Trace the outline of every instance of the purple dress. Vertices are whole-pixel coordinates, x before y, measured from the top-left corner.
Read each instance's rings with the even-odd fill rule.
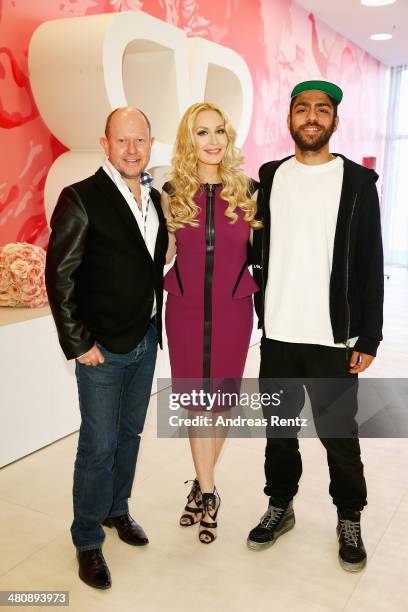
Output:
[[[198,227],[187,225],[176,231],[177,256],[174,264],[164,278],[164,288],[168,292],[165,319],[172,375],[172,379],[204,379],[242,378],[253,325],[253,303],[252,294],[260,290],[248,270],[247,249],[251,228],[243,219],[243,212],[237,208],[238,219],[234,225],[224,213],[228,204],[220,196],[222,184],[204,186],[196,195],[194,200],[201,210],[197,217]],[[171,191],[171,186],[167,183],[164,187],[164,191]]]

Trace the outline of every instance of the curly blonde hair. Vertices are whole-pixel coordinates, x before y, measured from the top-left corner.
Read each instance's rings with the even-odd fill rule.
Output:
[[[217,104],[206,102],[194,104],[188,108],[182,118],[178,129],[172,161],[172,172],[170,178],[171,187],[168,191],[169,206],[168,211],[167,224],[169,231],[173,232],[187,225],[198,226],[196,218],[200,211],[200,207],[192,200],[202,186],[198,174],[196,150],[193,133],[193,129],[197,115],[203,111],[210,110],[217,111],[223,120],[228,142],[225,154],[220,163],[219,171],[223,187],[220,196],[229,203],[224,214],[230,219],[233,225],[238,219],[238,214],[234,212],[237,207],[244,212],[243,219],[254,229],[258,229],[263,226],[262,222],[255,220],[257,208],[255,200],[250,199],[249,193],[250,187],[249,180],[242,170],[243,157],[235,145],[236,133],[232,126],[226,113]]]

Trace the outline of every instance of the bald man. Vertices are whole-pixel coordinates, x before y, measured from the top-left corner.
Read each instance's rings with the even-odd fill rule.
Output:
[[[80,578],[90,586],[105,589],[111,587],[111,575],[102,553],[102,546],[105,536],[102,525],[116,528],[121,539],[131,545],[146,545],[148,540],[142,528],[129,516],[128,499],[131,494],[140,440],[150,396],[158,343],[161,347],[161,315],[163,292],[162,278],[167,244],[167,230],[160,204],[160,195],[152,186],[152,176],[146,172],[153,142],[149,119],[139,109],[121,108],[112,112],[107,119],[105,133],[100,142],[106,154],[106,161],[94,175],[63,189],[51,220],[52,231],[47,254],[46,281],[49,300],[62,349],[67,359],[75,359],[81,422],[73,485],[74,518],[71,529],[72,538],[77,551]]]

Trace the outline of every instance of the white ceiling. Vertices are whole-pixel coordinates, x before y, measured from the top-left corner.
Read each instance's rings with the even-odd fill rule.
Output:
[[[294,0],[298,4],[326,23],[331,27],[384,63],[389,66],[408,64],[408,0],[397,0],[394,4],[386,6],[372,7],[362,5],[360,0]],[[393,39],[386,41],[371,41],[369,35],[378,33],[393,33]]]

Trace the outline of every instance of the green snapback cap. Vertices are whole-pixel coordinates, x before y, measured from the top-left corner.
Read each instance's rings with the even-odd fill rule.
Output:
[[[338,105],[342,100],[343,96],[343,92],[338,86],[333,83],[327,81],[317,80],[309,80],[297,84],[294,88],[291,93],[291,100],[297,96],[301,93],[307,91],[316,90],[324,92],[332,98]]]

